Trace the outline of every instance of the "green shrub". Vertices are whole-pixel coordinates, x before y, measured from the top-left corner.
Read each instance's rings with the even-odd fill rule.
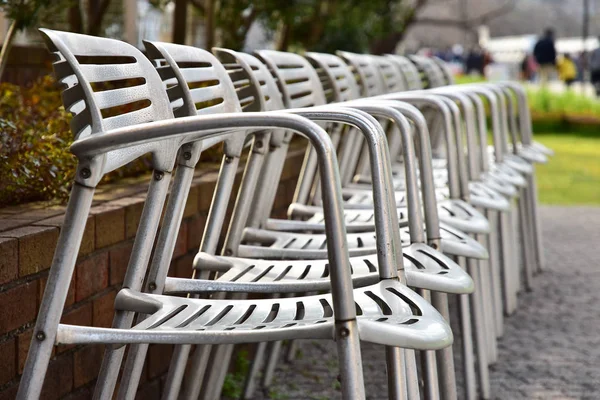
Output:
[[[597,99],[582,95],[573,90],[568,90],[560,93],[552,92],[545,90],[528,90],[527,93],[531,110],[535,113],[547,113],[565,115],[579,115],[596,116],[600,117],[600,103]]]
[[[0,170],[0,207],[35,201],[53,200],[64,201],[68,196],[76,165],[76,158],[69,152],[69,146],[73,140],[69,125],[71,117],[62,106],[61,91],[52,76],[45,76],[29,87],[21,87],[6,83],[0,84]],[[148,159],[141,159],[107,176],[105,181],[113,181],[121,177],[138,175],[148,170]]]

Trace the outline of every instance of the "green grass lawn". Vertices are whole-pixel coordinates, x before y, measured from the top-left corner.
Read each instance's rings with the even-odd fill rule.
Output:
[[[556,153],[547,164],[536,166],[540,203],[547,204],[576,205],[581,204],[600,205],[600,127],[571,128],[561,127],[557,130],[548,130],[546,126],[542,132],[534,126],[535,140],[553,149]]]

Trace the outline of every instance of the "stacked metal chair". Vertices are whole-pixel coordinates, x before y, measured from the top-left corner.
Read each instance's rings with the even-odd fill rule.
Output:
[[[65,85],[64,106],[74,114],[72,126],[77,141],[70,147],[79,160],[77,173],[17,397],[24,399],[38,398],[54,344],[104,343],[107,348],[96,392],[98,398],[112,398],[126,345],[131,345],[119,388],[120,397],[133,396],[147,343],[178,344],[180,349],[197,344],[221,344],[303,338],[336,339],[344,398],[365,398],[358,339],[367,340],[388,346],[388,373],[394,397],[406,395],[404,353],[398,347],[432,350],[447,347],[453,339],[446,321],[425,301],[402,284],[404,278],[395,199],[391,195],[391,170],[385,137],[379,125],[365,113],[345,108],[296,112],[318,120],[350,123],[364,132],[370,147],[377,239],[377,265],[366,286],[354,288],[348,256],[340,184],[335,150],[327,134],[312,121],[290,113],[228,113],[172,118],[198,113],[197,107],[204,106],[203,114],[234,110],[231,103],[233,88],[224,70],[206,51],[168,44],[149,44],[158,64],[158,72],[138,50],[122,42],[76,34],[43,30],[43,35],[57,60],[54,66],[57,79]],[[321,277],[330,282],[321,286],[296,285],[298,279],[276,281],[277,291],[291,293],[329,289],[331,293],[256,300],[203,298],[213,292],[273,292],[272,288],[265,290],[261,283],[195,279],[167,281],[166,276],[193,171],[202,149],[224,141],[222,165],[198,259],[204,267],[228,268],[239,259],[214,256],[241,151],[247,138],[253,137],[252,154],[266,143],[265,129],[288,130],[305,135],[316,149],[325,221],[327,256]],[[122,291],[117,295],[113,328],[98,328],[66,325],[59,322],[94,191],[103,175],[146,153],[151,153],[153,168],[146,201]],[[95,92],[93,82],[126,82],[134,79],[137,85]],[[101,111],[138,102],[140,109],[104,118]],[[236,202],[236,215],[247,213],[247,202]],[[191,298],[168,295],[169,293],[195,293]],[[236,236],[235,223],[231,225],[227,235]],[[408,171],[415,168],[409,157],[406,161]],[[253,187],[252,178],[241,189]],[[182,359],[175,366],[186,367]],[[188,83],[201,84],[191,89]],[[158,230],[163,210],[162,228]],[[171,194],[166,198],[171,181]]]
[[[73,113],[74,151],[80,162],[18,394],[22,398],[38,398],[54,344],[104,343],[107,347],[95,393],[96,398],[112,398],[119,379],[118,398],[135,396],[149,343],[176,344],[162,398],[218,398],[235,343],[259,343],[244,395],[250,398],[263,361],[267,364],[263,384],[268,386],[284,340],[308,338],[336,340],[343,398],[365,398],[359,339],[386,345],[389,398],[420,398],[420,379],[426,398],[456,399],[456,391],[447,294],[458,294],[466,398],[490,398],[487,366],[496,360],[496,337],[502,335],[502,315],[514,311],[521,282],[516,242],[518,225],[526,288],[543,263],[532,162],[544,162],[551,151],[532,141],[531,125],[523,90],[513,83],[449,86],[452,77],[440,62],[419,57],[309,54],[305,56],[264,50],[255,56],[223,49],[214,49],[221,62],[201,48],[145,41],[149,60],[133,47],[118,41],[42,29],[42,34],[55,57],[55,76],[65,86],[64,107]],[[94,191],[103,175],[147,153],[151,153],[153,170],[142,217],[122,290],[117,295],[112,329],[58,324]],[[222,142],[223,159],[201,245],[187,280],[167,276],[193,174],[202,151]],[[288,220],[270,219],[278,183],[293,132],[306,137],[310,141]],[[133,103],[140,107],[136,110],[104,118],[102,111]],[[491,111],[494,146],[487,148],[486,101]],[[241,164],[246,168],[237,194],[233,192],[235,173]],[[94,88],[103,81],[125,86],[101,91]],[[421,350],[422,367],[419,373],[413,349]],[[229,222],[225,216],[228,204],[235,205]],[[242,163],[242,153],[249,145],[248,158]]]

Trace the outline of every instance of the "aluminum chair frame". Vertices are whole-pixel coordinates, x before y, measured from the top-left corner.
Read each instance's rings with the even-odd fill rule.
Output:
[[[323,110],[319,110],[319,113],[323,114],[325,111]],[[209,382],[213,382],[215,380],[209,379],[208,380]],[[209,393],[213,391],[211,390],[206,391]],[[219,358],[220,360],[223,358]],[[174,64],[173,61],[172,64]],[[227,248],[227,243],[226,246]],[[165,46],[164,44],[163,46]]]
[[[194,343],[220,341],[246,341],[250,338],[264,335],[285,336],[280,328],[267,328],[257,332],[232,331],[223,336],[218,330],[185,333],[177,331],[150,332],[59,325],[58,321],[64,302],[93,194],[94,188],[103,174],[146,152],[153,153],[155,171],[149,191],[149,201],[144,209],[142,224],[144,235],[136,235],[134,252],[147,262],[173,167],[180,147],[196,141],[227,137],[233,147],[240,147],[249,130],[271,126],[298,131],[307,136],[319,148],[324,198],[328,212],[328,224],[331,229],[330,252],[334,321],[322,324],[329,336],[333,326],[340,353],[340,363],[344,380],[342,386],[346,397],[356,395],[364,398],[364,388],[360,366],[360,351],[358,347],[358,328],[348,265],[348,255],[338,250],[346,247],[341,211],[340,180],[335,163],[335,156],[331,142],[319,126],[300,117],[277,113],[244,114],[192,117],[173,121],[168,120],[171,108],[162,87],[158,75],[137,49],[118,41],[44,30],[50,47],[61,58],[56,66],[58,78],[77,76],[77,88],[66,93],[65,102],[68,109],[77,113],[72,126],[79,136],[82,127],[91,126],[92,135],[73,144],[72,151],[80,160],[76,178],[59,243],[41,308],[18,396],[22,398],[36,398],[39,393],[54,343],[87,343],[92,342],[115,343]],[[91,100],[104,101],[114,93],[95,96],[86,78],[100,70],[108,71],[107,67],[81,68],[71,49],[78,55],[109,56],[115,53],[132,58],[147,71],[137,71],[130,64],[109,76],[113,79],[142,72],[151,91],[138,90],[138,98],[153,94],[158,100],[150,104],[162,104],[162,120],[147,123],[148,118],[156,119],[158,115],[147,112],[102,120],[98,106]],[[154,312],[158,302],[164,301],[163,305],[189,304],[190,300],[139,293],[143,279],[142,268],[130,268],[125,278],[138,288],[127,287],[117,301],[116,307],[144,313]],[[395,286],[396,267],[393,261],[388,267],[390,280],[383,284]],[[315,331],[314,327],[288,327],[286,331],[295,333]],[[133,117],[143,124],[131,127],[117,127],[132,122]],[[438,345],[450,337],[445,331]],[[81,99],[86,103],[85,113],[80,109]],[[374,325],[368,322],[364,327],[367,333]],[[441,324],[435,327],[440,333],[446,329]],[[417,304],[423,301],[415,296],[412,300]],[[242,130],[232,137],[231,130]],[[389,255],[392,261],[395,253]]]

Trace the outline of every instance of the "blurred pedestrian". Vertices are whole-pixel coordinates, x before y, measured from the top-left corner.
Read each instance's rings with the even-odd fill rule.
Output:
[[[554,30],[549,28],[545,31],[544,35],[536,44],[533,52],[535,59],[539,66],[540,84],[542,88],[545,88],[551,76],[554,72],[556,68],[556,52],[554,38]]]
[[[568,90],[572,83],[576,80],[577,76],[577,67],[574,61],[569,54],[565,54],[557,58],[557,68],[560,80],[564,82]]]
[[[521,74],[522,79],[529,82],[533,82],[535,80],[538,68],[538,66],[532,54],[526,54],[521,63]]]
[[[595,48],[597,49],[593,50],[589,56],[589,65],[591,76],[591,82],[595,89],[597,97],[600,97],[600,48]]]
[[[467,75],[475,73],[481,75],[479,76],[484,76],[485,56],[482,50],[479,46],[474,46],[469,52],[466,58],[465,65],[465,70]]]

